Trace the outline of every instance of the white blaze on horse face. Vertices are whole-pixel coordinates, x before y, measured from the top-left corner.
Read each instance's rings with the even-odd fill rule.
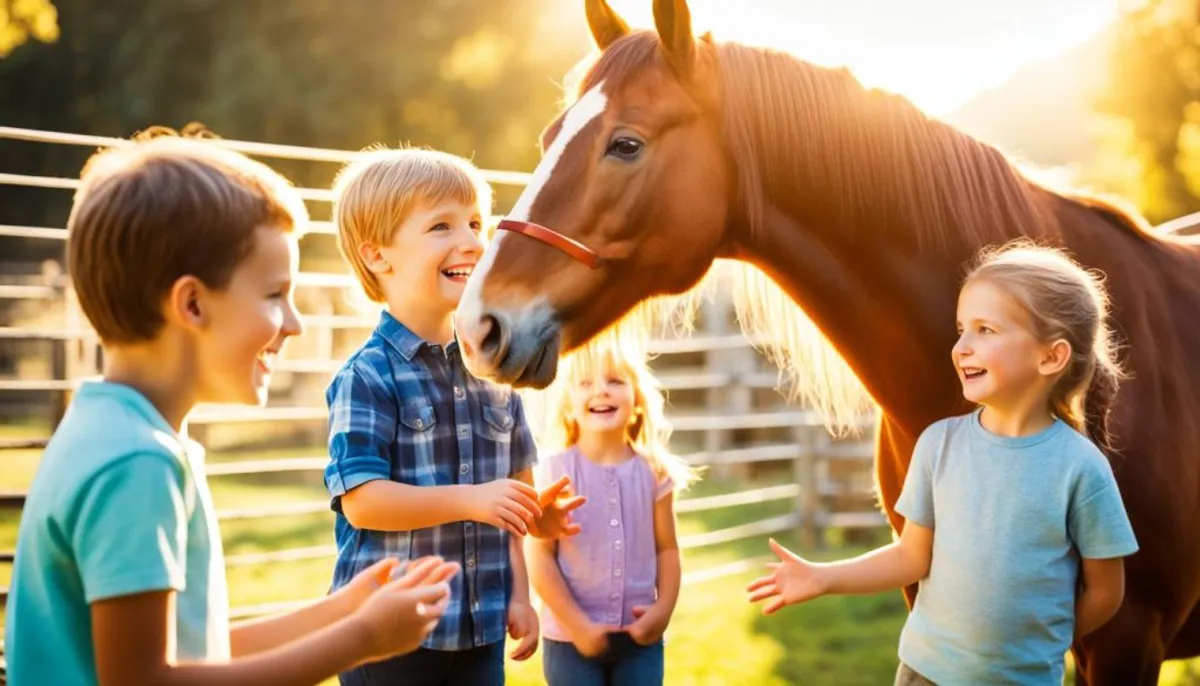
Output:
[[[527,221],[532,207],[537,197],[550,178],[566,147],[585,126],[605,111],[607,98],[602,91],[603,85],[602,81],[584,94],[567,112],[558,135],[537,166],[530,181],[507,216],[515,220]],[[483,313],[482,284],[494,263],[497,247],[505,232],[498,231],[473,270],[460,300],[457,320],[464,322],[477,322]]]

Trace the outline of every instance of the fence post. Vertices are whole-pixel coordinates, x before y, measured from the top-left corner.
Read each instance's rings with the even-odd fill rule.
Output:
[[[796,512],[799,517],[799,534],[800,544],[803,549],[810,550],[824,546],[825,540],[823,528],[825,514],[822,506],[820,464],[826,458],[820,437],[824,435],[823,427],[802,425],[795,428],[797,455],[793,462],[794,479],[799,487],[796,499]]]
[[[87,330],[89,327],[79,305],[72,283],[57,264],[49,262],[43,264],[43,276],[47,283],[61,290],[62,298],[64,328],[68,336],[51,342],[52,347],[51,362],[51,375],[54,380],[70,381],[81,376],[79,368],[85,359],[89,361],[94,360],[94,355],[85,355],[85,351],[90,351],[91,341],[70,338],[73,334]],[[52,432],[57,428],[69,405],[73,391],[64,389],[53,393],[51,425]]]

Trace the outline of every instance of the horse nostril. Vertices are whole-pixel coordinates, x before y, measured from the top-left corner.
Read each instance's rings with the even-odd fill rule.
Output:
[[[498,363],[502,360],[507,352],[508,342],[507,335],[501,322],[498,318],[490,314],[484,314],[480,321],[480,330],[483,334],[479,341],[479,349],[480,353]]]

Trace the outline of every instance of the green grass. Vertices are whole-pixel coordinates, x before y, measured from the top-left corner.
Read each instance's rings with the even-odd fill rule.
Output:
[[[667,635],[666,657],[668,684],[752,684],[768,686],[788,684],[835,684],[848,686],[891,683],[896,665],[896,643],[906,612],[898,591],[871,596],[823,598],[767,618],[746,601],[745,585],[762,572],[757,570],[686,587]],[[328,589],[333,559],[324,559],[235,567],[228,572],[231,605],[237,606],[318,597]],[[331,512],[309,515],[222,522],[222,533],[227,556],[327,544],[333,541]],[[211,478],[211,486],[218,508],[227,510],[325,499],[319,473],[284,473],[278,474]],[[680,516],[680,534],[688,535],[754,521],[787,512],[792,503],[779,501]],[[769,554],[764,536],[685,552],[685,572]],[[8,451],[0,454],[0,491],[25,490],[36,469],[37,451]],[[1175,662],[1166,664],[1160,684],[1167,686],[1199,685],[1200,664]],[[509,683],[515,686],[542,684],[540,652],[526,663],[508,662]],[[276,458],[320,454],[319,449],[213,453],[211,461]],[[712,478],[697,487],[691,497],[741,490],[766,483],[731,482]],[[16,541],[17,513],[0,511],[0,548],[11,550]],[[857,554],[862,546],[810,553],[817,560]],[[9,568],[0,565],[0,584],[8,584]],[[779,540],[794,547],[794,537],[786,532]],[[16,430],[0,429],[0,436],[10,436]]]

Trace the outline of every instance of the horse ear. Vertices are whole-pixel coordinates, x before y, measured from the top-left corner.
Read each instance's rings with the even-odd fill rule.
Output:
[[[671,63],[680,74],[686,76],[691,72],[694,63],[695,41],[692,31],[690,12],[686,0],[654,0],[653,7],[656,28],[662,45]]]
[[[585,5],[586,15],[591,32],[598,47],[603,50],[616,41],[630,32],[629,25],[611,8],[606,0],[586,0]]]

